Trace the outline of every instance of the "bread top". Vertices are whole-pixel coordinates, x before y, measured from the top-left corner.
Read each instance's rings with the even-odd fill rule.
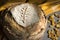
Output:
[[[37,10],[34,6],[34,5],[27,3],[22,4],[18,5],[11,9],[11,13],[16,22],[20,25],[24,27],[26,27],[35,23],[39,21],[38,11]]]

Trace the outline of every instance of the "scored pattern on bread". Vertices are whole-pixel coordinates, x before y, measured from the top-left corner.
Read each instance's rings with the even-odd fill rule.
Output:
[[[26,3],[24,4],[22,4],[15,7],[11,9],[11,12],[16,22],[20,25],[24,27],[26,27],[32,24],[34,24],[34,23],[39,21],[38,13],[36,9],[35,11],[35,7],[33,5]]]

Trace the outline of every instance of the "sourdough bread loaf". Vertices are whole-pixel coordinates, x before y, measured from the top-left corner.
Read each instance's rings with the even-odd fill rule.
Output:
[[[11,5],[10,8],[8,8],[6,12],[3,13],[5,13],[4,20],[3,30],[4,32],[7,36],[9,40],[40,40],[41,36],[42,38],[46,29],[47,21],[42,10],[41,9],[41,8],[34,4],[30,3],[23,3],[16,5],[12,7]],[[8,10],[9,9],[11,10]]]

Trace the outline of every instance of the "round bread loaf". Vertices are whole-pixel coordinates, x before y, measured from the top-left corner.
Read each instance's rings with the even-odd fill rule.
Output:
[[[8,39],[11,40],[40,40],[40,37],[41,39],[44,33],[46,28],[47,22],[43,12],[41,9],[41,8],[34,4],[28,3],[22,3],[17,5],[16,5],[12,7],[11,5],[7,10],[6,9],[3,13],[5,14],[3,20],[4,18],[3,24],[4,22],[3,29],[4,33],[6,34]]]

